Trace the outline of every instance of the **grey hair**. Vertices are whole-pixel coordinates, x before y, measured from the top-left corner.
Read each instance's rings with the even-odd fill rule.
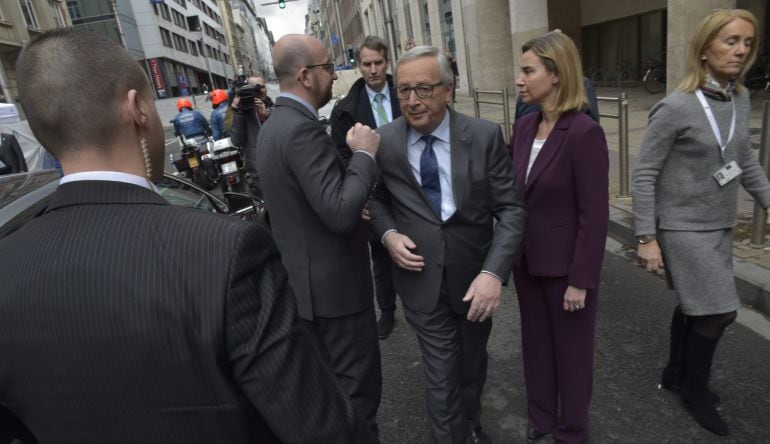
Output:
[[[433,46],[417,46],[412,49],[404,53],[398,61],[396,68],[396,82],[398,81],[397,77],[398,69],[401,65],[403,63],[427,57],[434,57],[438,62],[443,85],[446,86],[453,84],[454,80],[453,72],[448,59],[439,49]]]

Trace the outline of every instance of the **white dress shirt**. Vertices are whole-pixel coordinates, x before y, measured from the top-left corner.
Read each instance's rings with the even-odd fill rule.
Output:
[[[144,177],[122,172],[112,171],[89,171],[85,172],[81,172],[64,175],[59,182],[60,185],[73,182],[82,181],[107,181],[127,183],[143,187],[157,193],[158,191],[154,184]]]

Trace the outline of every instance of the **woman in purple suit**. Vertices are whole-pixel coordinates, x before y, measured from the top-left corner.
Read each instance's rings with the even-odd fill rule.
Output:
[[[608,222],[608,151],[603,130],[593,119],[581,111],[587,103],[579,55],[573,41],[564,33],[552,32],[529,41],[522,47],[521,68],[516,84],[525,103],[539,105],[542,111],[523,116],[516,121],[510,143],[517,183],[523,193],[527,217],[522,252],[515,262],[513,273],[520,306],[524,371],[527,393],[528,421],[527,440],[532,443],[553,432],[556,442],[575,443],[584,442],[588,436],[588,411],[592,392],[594,341],[598,289]]]

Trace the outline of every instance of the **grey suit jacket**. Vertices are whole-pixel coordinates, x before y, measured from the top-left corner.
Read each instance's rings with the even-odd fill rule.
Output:
[[[373,289],[368,257],[368,244],[361,214],[370,192],[379,177],[379,167],[371,157],[362,153],[354,154],[346,169],[331,139],[313,114],[300,103],[287,97],[279,97],[270,119],[265,122],[259,136],[257,155],[257,164],[266,205],[270,215],[272,231],[276,239],[289,275],[290,283],[297,296],[300,316],[308,320],[318,317],[340,317],[360,312],[373,304]]]
[[[458,312],[465,312],[470,304],[461,301],[471,282],[481,270],[488,271],[505,280],[509,277],[513,261],[521,242],[525,217],[520,194],[515,185],[512,163],[508,156],[500,128],[493,123],[469,117],[450,110],[452,189],[457,210],[445,223],[433,212],[421,187],[414,176],[407,158],[407,124],[403,117],[379,129],[381,144],[377,159],[382,171],[382,178],[369,205],[376,232],[380,238],[387,230],[395,229],[412,239],[417,246],[415,253],[424,257],[426,266],[418,273],[394,267],[395,287],[404,304],[417,311],[430,312],[435,308],[445,269],[447,290],[454,309]]]
[[[86,181],[61,184],[47,212],[0,241],[0,268],[3,272],[0,306],[0,403],[21,418],[41,442],[168,443],[256,443],[299,442],[337,442],[341,439],[356,443],[367,440],[365,424],[355,419],[350,401],[319,352],[320,343],[298,319],[295,302],[276,248],[269,235],[255,224],[196,210],[173,207],[155,193],[139,186],[114,182]]]

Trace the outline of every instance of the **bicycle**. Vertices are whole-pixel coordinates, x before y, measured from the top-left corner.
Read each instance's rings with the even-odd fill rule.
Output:
[[[664,90],[666,86],[666,66],[662,63],[657,63],[652,65],[646,70],[642,80],[645,90],[652,94],[658,93]]]

